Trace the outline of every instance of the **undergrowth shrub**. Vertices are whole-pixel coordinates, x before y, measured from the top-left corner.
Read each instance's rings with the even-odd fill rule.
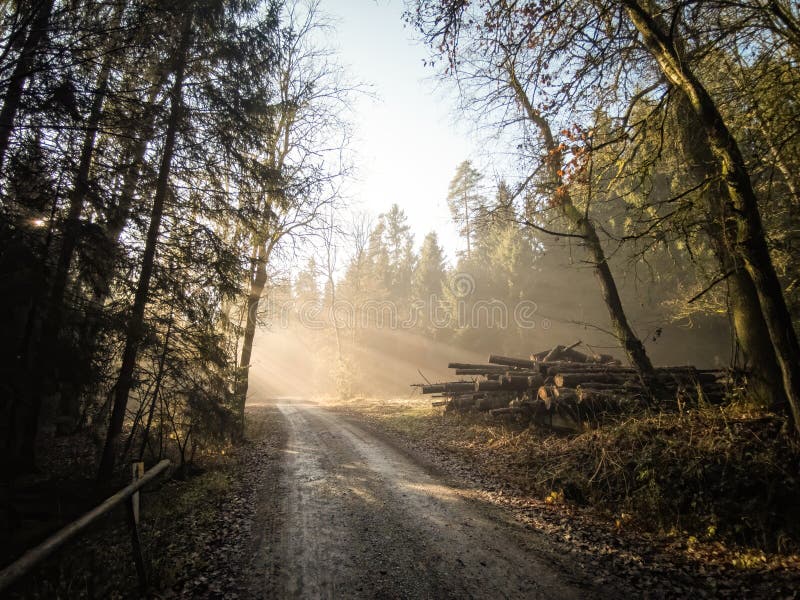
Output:
[[[620,514],[629,514],[648,528],[665,531],[683,531],[706,538],[721,538],[770,550],[784,551],[797,548],[800,540],[800,450],[796,441],[783,432],[784,418],[764,413],[756,415],[736,414],[734,410],[700,409],[678,414],[664,414],[630,419],[575,436],[566,442],[556,461],[550,460],[546,487],[563,490],[567,500],[590,505]],[[528,460],[536,461],[538,452],[534,451]]]

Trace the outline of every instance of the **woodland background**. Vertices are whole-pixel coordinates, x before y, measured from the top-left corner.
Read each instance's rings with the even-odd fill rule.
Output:
[[[398,393],[422,364],[494,352],[525,355],[574,338],[628,360],[646,375],[653,364],[731,365],[749,372],[744,401],[773,408],[795,423],[800,405],[800,351],[798,347],[798,168],[800,28],[796,6],[782,0],[681,2],[409,2],[406,20],[431,47],[431,64],[444,85],[457,84],[460,112],[486,141],[486,155],[465,160],[453,175],[448,201],[464,242],[449,264],[434,232],[410,231],[400,204],[380,216],[344,210],[341,185],[357,166],[350,155],[351,99],[361,92],[316,33],[329,27],[314,2],[184,0],[179,2],[30,0],[2,3],[0,143],[0,317],[3,322],[0,436],[11,473],[32,469],[38,448],[58,435],[89,429],[95,437],[99,478],[109,479],[120,454],[159,457],[170,448],[184,461],[240,437],[250,375],[275,394],[326,392],[344,395]],[[480,303],[533,304],[535,327],[433,320]],[[388,302],[398,316],[415,316],[407,328],[343,323],[329,309],[342,302],[357,308]],[[292,305],[287,325],[273,310]],[[309,306],[323,326],[307,327]]]

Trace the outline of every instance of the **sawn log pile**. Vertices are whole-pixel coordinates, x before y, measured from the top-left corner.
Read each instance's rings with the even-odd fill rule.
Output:
[[[488,364],[450,363],[449,366],[461,380],[431,384],[414,384],[424,394],[434,394],[433,406],[444,406],[446,410],[469,411],[487,411],[494,417],[509,416],[556,429],[579,430],[597,423],[605,416],[625,413],[638,408],[668,401],[676,405],[695,405],[701,402],[716,404],[723,401],[731,384],[729,370],[698,369],[691,366],[656,367],[654,379],[645,382],[634,368],[624,366],[610,355],[584,353],[575,349],[581,342],[568,346],[559,346],[531,355],[528,359],[489,355]]]

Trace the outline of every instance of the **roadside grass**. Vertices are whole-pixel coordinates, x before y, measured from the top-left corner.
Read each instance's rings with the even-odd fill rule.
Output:
[[[428,399],[411,399],[359,399],[329,402],[332,409],[354,414],[415,445],[453,455],[475,468],[482,476],[512,485],[518,492],[552,504],[565,503],[589,508],[617,529],[633,527],[674,541],[689,555],[703,544],[724,548],[733,566],[748,568],[766,562],[766,555],[796,557],[800,544],[800,447],[785,431],[784,417],[738,404],[722,408],[710,406],[670,413],[641,413],[577,434],[566,435],[510,422],[502,422],[481,413],[452,414],[430,406]]]

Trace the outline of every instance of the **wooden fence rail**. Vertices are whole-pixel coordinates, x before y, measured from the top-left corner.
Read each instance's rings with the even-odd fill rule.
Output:
[[[80,533],[100,517],[127,500],[127,514],[132,538],[133,552],[140,584],[144,589],[147,581],[147,576],[138,533],[139,511],[139,490],[159,475],[171,464],[167,459],[161,461],[145,473],[143,467],[143,463],[133,463],[133,482],[108,498],[98,506],[63,528],[35,547],[27,551],[18,559],[0,572],[0,593],[8,588],[11,584],[30,571],[40,562]]]

